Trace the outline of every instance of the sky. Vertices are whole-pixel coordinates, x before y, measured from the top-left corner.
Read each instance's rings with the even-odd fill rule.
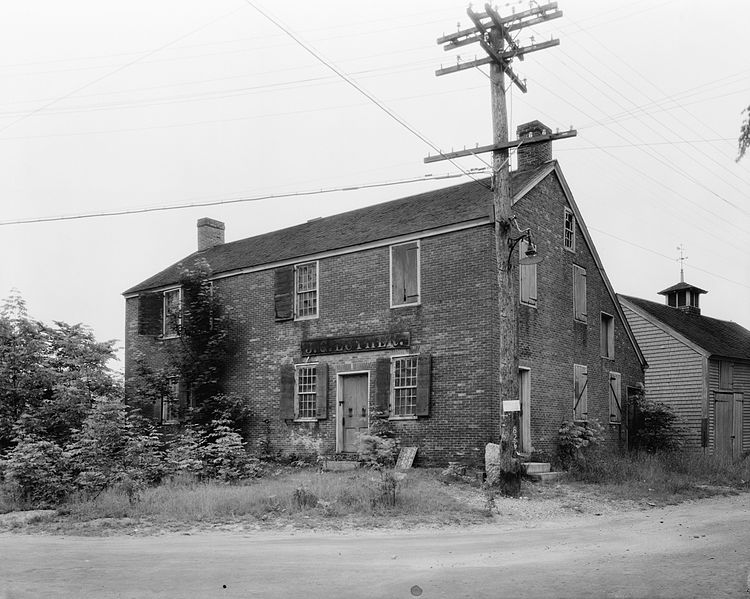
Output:
[[[250,0],[132,0],[126,4],[90,0],[27,0],[0,4],[0,300],[17,288],[35,319],[89,324],[98,339],[115,339],[123,346],[125,302],[121,292],[196,250],[196,220],[206,216],[225,222],[227,242],[467,180],[437,178],[462,172],[449,162],[422,163],[433,150],[424,140],[444,151],[492,142],[488,67],[437,77],[434,70],[483,55],[477,46],[446,53],[435,41],[442,35],[469,26],[465,2],[450,0],[369,3]],[[743,108],[750,104],[750,64],[746,36],[750,2],[718,0],[709,6],[692,0],[559,0],[564,17],[517,32],[521,45],[559,37],[560,45],[514,62],[514,71],[527,82],[528,93],[508,90],[510,130],[537,118],[554,130],[577,129],[577,137],[552,144],[615,291],[662,302],[657,292],[680,281],[679,245],[684,248],[685,280],[710,292],[702,298],[702,314],[750,325],[750,157],[735,163]],[[219,205],[21,224],[16,221],[248,199]],[[412,183],[280,198],[268,196],[397,182],[416,178]],[[495,4],[503,16],[529,8],[526,1]],[[463,170],[486,167],[487,155],[459,160]],[[370,99],[318,59],[314,53],[367,92]]]

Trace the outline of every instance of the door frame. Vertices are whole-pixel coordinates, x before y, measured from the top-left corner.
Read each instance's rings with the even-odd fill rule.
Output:
[[[370,414],[370,384],[371,372],[368,370],[359,370],[355,371],[337,372],[336,385],[336,453],[343,453],[343,446],[344,442],[343,409],[344,400],[342,396],[342,389],[341,378],[353,375],[367,375],[367,383],[366,387],[367,401],[367,421],[369,430]]]
[[[531,438],[531,367],[519,366],[517,377],[518,377],[519,401],[521,409],[519,420],[519,451],[528,453],[534,450]],[[523,397],[521,384],[522,372],[528,383],[528,395],[525,403]],[[522,439],[524,442],[524,448],[520,447]],[[524,404],[527,403],[526,408],[524,411]]]

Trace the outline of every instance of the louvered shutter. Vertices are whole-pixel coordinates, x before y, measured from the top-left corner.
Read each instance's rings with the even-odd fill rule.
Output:
[[[402,245],[400,246],[393,246],[391,249],[391,267],[392,301],[392,305],[400,305],[406,303],[406,285],[405,281],[406,275],[406,247]]]
[[[525,265],[519,263],[519,279],[520,299],[522,303],[533,305],[537,305],[537,264],[531,264]],[[528,247],[528,243],[524,238],[519,245],[519,260],[525,257]]]
[[[391,387],[390,383],[391,373],[391,361],[387,358],[378,358],[376,362],[375,373],[375,387],[376,405],[378,412],[385,416],[390,415],[390,395]]]
[[[274,297],[275,317],[276,321],[292,320],[293,316],[294,278],[294,266],[277,268],[274,272]]]
[[[293,365],[283,365],[281,368],[280,393],[280,419],[295,419],[295,414],[294,404],[295,396],[295,370]]]
[[[429,406],[431,387],[431,354],[422,353],[418,355],[417,366],[417,392],[415,412],[417,416],[429,416]]]
[[[588,383],[587,370],[587,366],[583,365],[574,365],[574,385],[573,414],[574,420],[587,420],[587,390]]]
[[[415,303],[419,302],[418,277],[418,270],[419,248],[416,243],[411,245],[406,246],[405,259],[404,284],[405,288],[405,303]]]
[[[587,287],[586,282],[586,270],[576,265],[573,266],[574,288],[574,316],[576,320],[586,321],[587,315],[587,310],[586,291]]]
[[[327,419],[328,384],[328,364],[324,363],[319,363],[316,367],[316,419]]]
[[[138,334],[156,336],[162,334],[162,325],[163,293],[144,293],[139,295],[138,300]]]
[[[609,420],[612,423],[620,423],[622,419],[621,381],[621,374],[616,372],[610,372],[609,375]]]

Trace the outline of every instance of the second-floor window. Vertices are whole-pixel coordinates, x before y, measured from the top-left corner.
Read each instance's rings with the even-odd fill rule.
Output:
[[[179,335],[182,322],[182,294],[180,288],[164,291],[163,298],[163,329],[162,333],[165,338],[170,337],[175,337]]]
[[[420,282],[419,277],[420,263],[420,246],[418,241],[391,246],[391,307],[420,304]]]
[[[318,315],[318,261],[299,264],[295,268],[295,319],[301,319],[316,318]]]

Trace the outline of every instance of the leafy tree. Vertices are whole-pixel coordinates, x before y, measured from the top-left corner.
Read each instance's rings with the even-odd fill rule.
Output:
[[[649,452],[662,451],[677,451],[682,445],[682,436],[685,432],[679,425],[679,420],[673,409],[667,404],[649,399],[642,393],[635,397],[635,418],[634,426],[631,432],[632,442],[635,449]]]
[[[0,449],[12,446],[14,438],[22,433],[52,440],[64,445],[71,437],[72,432],[80,427],[94,398],[116,394],[121,387],[107,364],[115,358],[114,341],[98,342],[89,328],[81,324],[70,325],[63,322],[56,322],[51,327],[28,317],[25,303],[18,292],[13,292],[0,309]]]
[[[741,126],[740,133],[738,140],[738,156],[736,159],[737,162],[742,159],[750,145],[750,105],[742,111],[746,116]]]

